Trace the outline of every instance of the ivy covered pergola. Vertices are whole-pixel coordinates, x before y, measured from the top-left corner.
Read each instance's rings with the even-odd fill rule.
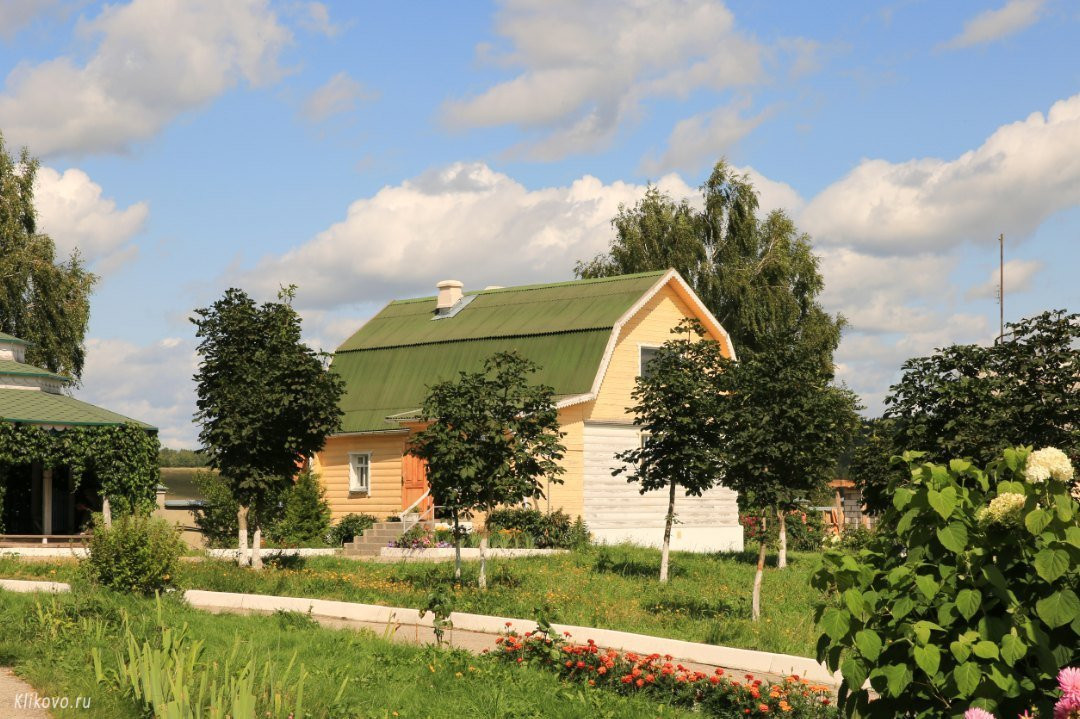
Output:
[[[153,505],[158,478],[157,456],[159,445],[155,427],[76,399],[62,392],[71,379],[24,362],[27,342],[0,331],[0,535],[74,535],[86,530],[91,514],[104,508],[124,512]]]

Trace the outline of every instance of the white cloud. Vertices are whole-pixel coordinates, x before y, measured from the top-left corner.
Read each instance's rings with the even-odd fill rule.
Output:
[[[1004,266],[1004,289],[1006,296],[1017,293],[1024,292],[1030,289],[1032,280],[1044,268],[1044,263],[1037,260],[1027,260],[1018,259],[1007,261]],[[999,270],[996,268],[990,272],[986,281],[979,285],[970,289],[966,295],[968,299],[989,298],[996,299],[1001,288],[1001,278],[999,274]]]
[[[608,246],[611,220],[620,203],[633,203],[643,195],[644,186],[620,182],[607,184],[587,175],[566,186],[529,190],[513,179],[482,164],[458,163],[380,190],[372,197],[353,201],[345,218],[285,255],[265,258],[239,280],[241,285],[269,293],[281,284],[297,283],[299,306],[323,308],[432,292],[436,281],[450,277],[460,279],[470,288],[569,278],[576,260],[587,259]],[[699,194],[674,174],[661,178],[657,185],[679,199]]]
[[[305,101],[302,110],[303,115],[310,121],[316,123],[322,122],[333,116],[354,111],[359,103],[375,98],[373,94],[369,92],[358,82],[343,71],[336,74],[324,84],[311,93]]]
[[[77,248],[85,260],[100,272],[107,272],[134,255],[136,249],[130,240],[144,228],[149,212],[148,204],[140,201],[121,210],[114,200],[103,196],[103,189],[80,169],[68,169],[62,173],[50,167],[41,167],[36,174],[34,190],[39,229],[52,237],[61,255],[66,256]]]
[[[963,48],[992,42],[1017,32],[1033,24],[1039,19],[1045,0],[1009,0],[1001,8],[983,11],[966,22],[961,33],[944,45],[951,48]]]
[[[277,62],[279,51],[292,40],[290,32],[279,23],[265,0],[235,0],[223,3],[212,0],[135,0],[125,5],[107,5],[96,18],[79,22],[78,32],[86,38],[101,38],[89,59],[83,64],[65,55],[39,64],[21,63],[7,75],[5,92],[0,96],[0,123],[12,145],[28,145],[36,155],[123,151],[132,143],[152,136],[177,115],[203,105],[243,80],[256,86],[276,79],[282,72]]]
[[[662,96],[684,97],[699,89],[721,91],[761,80],[763,48],[751,38],[737,31],[732,13],[720,3],[698,0],[574,2],[570,0],[505,0],[497,16],[496,31],[510,47],[501,53],[486,45],[479,47],[481,58],[496,64],[522,69],[518,75],[475,96],[446,103],[443,114],[448,125],[463,128],[515,125],[536,132],[536,139],[518,150],[540,159],[553,159],[574,152],[595,150],[610,141],[622,123],[636,115],[644,99]]]
[[[192,378],[197,368],[197,360],[192,339],[167,338],[144,346],[116,339],[90,338],[87,342],[87,360],[82,379],[82,388],[76,393],[78,398],[158,427],[160,439],[164,445],[176,447],[196,447],[197,428],[191,420],[195,411],[195,388]]]
[[[1022,121],[1000,127],[980,147],[950,161],[927,157],[899,163],[866,159],[844,178],[829,186],[809,203],[800,222],[819,242],[860,247],[867,251],[890,254],[912,254],[929,251],[943,252],[966,242],[992,240],[1002,231],[1009,238],[1026,238],[1050,215],[1080,203],[1080,94],[1055,103],[1046,115],[1037,112]]]
[[[343,29],[341,25],[336,24],[331,20],[329,10],[323,2],[307,2],[302,7],[300,14],[300,24],[307,29],[321,34],[327,37],[336,37]]]
[[[761,113],[754,116],[746,116],[745,112],[749,107],[749,101],[741,101],[696,115],[678,122],[668,138],[666,150],[659,159],[648,159],[642,164],[647,173],[675,169],[698,170],[712,163],[760,124],[765,115]]]

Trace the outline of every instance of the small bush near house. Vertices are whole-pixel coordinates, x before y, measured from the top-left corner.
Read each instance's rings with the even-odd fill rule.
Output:
[[[377,522],[377,518],[371,515],[351,513],[346,515],[336,524],[330,527],[325,537],[327,544],[334,547],[341,546],[354,540]]]
[[[324,491],[317,475],[309,470],[300,473],[293,485],[285,491],[283,512],[280,518],[268,531],[273,541],[293,545],[307,545],[323,542],[330,527],[331,512],[324,496]]]
[[[537,548],[555,548],[566,549],[578,547],[588,543],[589,535],[586,525],[580,517],[574,521],[562,510],[546,513],[533,509],[517,507],[498,509],[488,514],[486,520],[486,529],[494,534],[502,530],[516,531],[531,538],[532,545]]]
[[[849,715],[882,719],[900,716],[956,716],[964,709],[1011,718],[1034,709],[1039,717],[1060,716],[1053,711],[1059,670],[1080,663],[1080,506],[1068,490],[1075,471],[1066,456],[1055,448],[1008,450],[984,471],[963,460],[953,460],[946,466],[920,462],[921,453],[906,453],[910,479],[901,487],[894,478],[889,488],[893,504],[880,521],[889,531],[881,531],[859,552],[826,551],[813,585],[835,599],[819,606],[819,658],[845,677],[838,699]],[[879,696],[872,701],[863,683],[868,680]]]
[[[788,549],[792,551],[820,551],[826,538],[824,520],[820,511],[798,509],[787,512],[786,525]],[[746,533],[745,537],[747,541],[758,541],[761,518],[759,514],[745,513],[740,515],[739,520]],[[779,546],[779,521],[771,515],[766,523],[766,534],[768,546],[774,549]]]
[[[112,589],[147,595],[165,588],[176,575],[180,558],[186,549],[177,529],[164,519],[135,514],[121,516],[114,519],[111,527],[96,525],[89,544],[89,557],[85,562],[86,572],[92,581]]]

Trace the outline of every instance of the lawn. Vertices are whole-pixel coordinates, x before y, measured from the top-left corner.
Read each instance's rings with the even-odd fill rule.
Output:
[[[320,557],[269,568],[260,574],[223,561],[186,563],[177,581],[184,588],[322,598],[420,608],[435,587],[441,585],[453,590],[454,610],[531,619],[541,615],[554,622],[613,629],[723,645],[813,657],[818,634],[813,619],[813,606],[820,595],[809,586],[809,577],[819,560],[816,554],[791,553],[787,570],[767,569],[763,586],[763,618],[758,624],[750,621],[749,595],[753,580],[755,559],[750,553],[706,555],[674,553],[669,584],[658,583],[659,551],[622,546],[598,547],[550,557],[490,561],[488,592],[474,588],[479,564],[466,562],[462,586],[454,586],[452,563],[373,564],[332,557]],[[0,559],[0,576],[63,579],[74,574],[74,564],[28,563]]]
[[[155,602],[88,588],[56,597],[0,593],[0,665],[12,665],[44,696],[90,697],[90,708],[55,712],[56,717],[125,719],[146,716],[113,678],[99,684],[93,669],[93,649],[98,649],[107,678],[120,666],[116,650],[124,646],[125,624],[137,641],[160,646],[162,625],[171,627],[174,635],[186,633],[188,645],[197,640],[204,643],[195,668],[209,667],[217,679],[235,672],[249,658],[258,669],[293,679],[279,682],[283,699],[290,707],[296,699],[299,671],[305,674],[302,691],[305,717],[513,717],[519,719],[547,717],[690,717],[688,713],[639,697],[623,697],[608,691],[561,683],[556,675],[461,652],[393,644],[370,633],[322,629],[305,615],[285,614],[262,616],[213,615],[195,611],[170,598]]]

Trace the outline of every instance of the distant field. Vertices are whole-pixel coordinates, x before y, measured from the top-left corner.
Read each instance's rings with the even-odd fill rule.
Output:
[[[182,467],[178,468],[160,468],[160,483],[166,487],[166,498],[170,500],[197,499],[201,498],[193,479],[199,468]]]

